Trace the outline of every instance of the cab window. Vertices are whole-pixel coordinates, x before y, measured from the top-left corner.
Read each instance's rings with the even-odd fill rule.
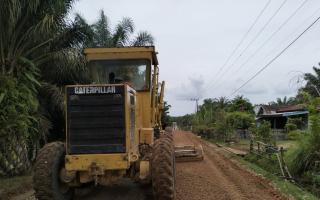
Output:
[[[89,62],[90,75],[94,83],[106,83],[113,84],[122,83],[126,83],[138,91],[149,90],[150,82],[150,65],[151,65],[149,60],[94,60]]]

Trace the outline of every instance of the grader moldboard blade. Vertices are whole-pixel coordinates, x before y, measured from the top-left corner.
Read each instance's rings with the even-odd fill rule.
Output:
[[[175,154],[176,162],[188,162],[201,161],[204,159],[203,156],[203,149],[201,145],[198,147],[197,147],[194,145],[189,145],[187,146],[175,146]]]

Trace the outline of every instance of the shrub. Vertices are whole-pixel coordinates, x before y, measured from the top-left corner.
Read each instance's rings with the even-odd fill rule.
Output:
[[[315,115],[314,115],[310,117],[311,124],[311,128],[309,133],[304,135],[305,136],[300,138],[298,145],[298,148],[293,151],[289,156],[289,165],[290,169],[294,175],[300,176],[306,172],[310,170],[314,170],[315,165],[316,161],[320,161],[320,152],[319,154],[320,146],[320,121],[319,116]]]
[[[192,131],[198,135],[199,135],[203,136],[205,132],[206,126],[204,125],[195,125],[194,127],[193,125],[193,130]]]
[[[0,114],[0,175],[17,175],[22,173],[30,167],[30,151],[33,150],[33,142],[38,141],[39,135],[38,129],[40,120],[37,113],[38,109],[38,101],[36,97],[35,90],[30,83],[30,85],[22,84],[26,82],[23,78],[19,79],[7,76],[0,76],[0,107],[1,105]]]
[[[301,118],[288,118],[288,120],[285,126],[285,128],[287,131],[288,132],[293,131],[299,129],[303,129],[305,127],[304,120]]]
[[[298,140],[305,134],[306,134],[304,131],[296,130],[292,131],[291,130],[288,134],[288,137],[286,137],[290,140]]]
[[[262,121],[262,123],[258,126],[256,131],[257,137],[258,139],[263,141],[263,142],[268,144],[272,142],[271,126],[270,122],[266,121]]]
[[[293,123],[287,123],[285,126],[286,131],[289,132],[294,131],[298,129],[297,125]]]
[[[231,139],[233,132],[234,134],[234,129],[231,127],[229,123],[227,123],[227,116],[226,112],[222,111],[220,113],[220,117],[216,119],[215,126],[215,131],[216,137],[220,140],[222,140],[227,141]]]
[[[196,125],[195,127],[194,125],[193,132],[196,133],[198,135],[199,135],[206,138],[215,138],[216,140],[215,132],[213,127],[209,127],[206,125]]]
[[[247,129],[251,127],[254,122],[254,118],[252,114],[247,113],[243,112],[232,112],[227,115],[227,122],[232,128],[237,129]]]

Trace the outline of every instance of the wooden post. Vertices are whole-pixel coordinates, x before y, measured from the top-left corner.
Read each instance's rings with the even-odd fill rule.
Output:
[[[283,167],[279,153],[276,153],[276,154],[278,161],[282,176],[285,177],[285,173],[284,172]]]
[[[284,150],[282,146],[280,149],[281,160],[283,164],[285,170],[291,182],[294,182],[294,180],[285,162],[284,157]]]

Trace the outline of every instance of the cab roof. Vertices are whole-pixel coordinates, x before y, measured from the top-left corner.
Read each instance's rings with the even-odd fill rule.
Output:
[[[113,59],[151,59],[153,65],[158,65],[157,53],[154,46],[142,46],[137,47],[126,47],[106,48],[88,48],[84,49],[84,52],[88,60],[92,60]]]

